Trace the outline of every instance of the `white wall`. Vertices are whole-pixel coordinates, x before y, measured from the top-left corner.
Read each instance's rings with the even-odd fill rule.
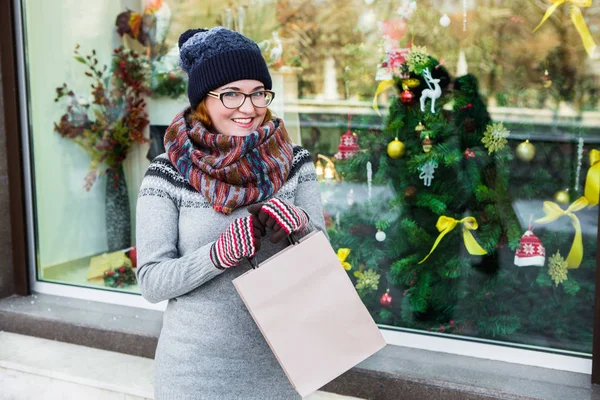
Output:
[[[89,193],[83,189],[84,178],[88,172],[90,160],[86,152],[69,140],[61,138],[53,129],[53,122],[58,121],[65,108],[54,102],[55,88],[66,82],[77,93],[89,97],[91,80],[84,76],[85,67],[73,59],[73,49],[78,42],[81,46],[80,53],[87,54],[95,48],[100,63],[108,63],[113,49],[121,43],[114,26],[116,15],[127,8],[139,9],[140,0],[81,1],[77,0],[24,0],[24,23],[26,39],[26,64],[29,93],[30,133],[33,146],[34,188],[39,251],[38,259],[43,267],[105,251],[106,245],[104,214],[104,176],[99,179]],[[126,164],[131,206],[133,210],[139,179],[143,174],[145,149],[136,149]]]

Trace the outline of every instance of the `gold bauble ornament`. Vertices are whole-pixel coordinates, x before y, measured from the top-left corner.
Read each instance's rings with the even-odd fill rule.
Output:
[[[528,162],[532,160],[535,156],[535,146],[527,140],[526,141],[519,144],[516,149],[516,154],[519,159],[523,161]]]
[[[395,159],[399,158],[403,156],[405,152],[405,144],[396,138],[388,144],[387,148],[387,152],[390,158]]]
[[[570,199],[569,192],[566,190],[561,190],[557,192],[556,192],[554,196],[555,201],[561,204],[568,204],[570,203]]]

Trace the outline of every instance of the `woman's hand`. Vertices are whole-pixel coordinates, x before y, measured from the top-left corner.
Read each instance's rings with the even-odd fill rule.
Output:
[[[284,239],[293,233],[300,232],[308,227],[308,216],[303,210],[283,200],[276,198],[272,198],[266,202],[254,204],[248,207],[248,210],[263,227],[261,232],[263,236],[267,233],[264,228],[269,228],[273,232],[269,238],[272,243],[277,243]]]
[[[218,269],[223,269],[232,267],[237,265],[245,258],[251,258],[260,250],[260,245],[261,235],[264,236],[264,229],[254,216],[250,216],[236,219],[220,236],[218,240],[211,246],[210,256],[213,263]]]

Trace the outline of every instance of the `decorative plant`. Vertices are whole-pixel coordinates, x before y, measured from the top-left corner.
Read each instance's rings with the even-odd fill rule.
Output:
[[[66,83],[56,89],[56,102],[66,97],[66,112],[54,126],[54,130],[62,136],[70,139],[85,149],[91,158],[90,171],[85,179],[85,189],[90,190],[97,178],[99,173],[119,170],[132,144],[148,142],[144,135],[144,129],[149,123],[144,96],[150,93],[148,85],[149,67],[147,60],[131,50],[120,47],[113,51],[110,70],[107,65],[99,66],[95,50],[89,55],[81,56],[78,44],[74,51],[74,59],[87,66],[86,76],[94,80],[91,86],[91,95],[89,99],[75,94]]]
[[[106,270],[104,273],[104,284],[109,287],[116,288],[123,288],[127,286],[134,285],[136,282],[136,278],[134,270],[129,265],[124,265],[112,270]]]

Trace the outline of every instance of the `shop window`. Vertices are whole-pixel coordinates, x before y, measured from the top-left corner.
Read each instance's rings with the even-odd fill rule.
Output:
[[[166,126],[187,103],[185,78],[177,66],[177,38],[186,28],[221,25],[240,31],[259,43],[270,68],[277,95],[271,109],[285,120],[292,139],[311,150],[320,179],[329,235],[342,264],[377,323],[387,329],[404,329],[591,354],[597,240],[600,121],[598,109],[600,58],[594,46],[600,39],[600,12],[597,7],[581,7],[582,18],[575,27],[569,15],[578,7],[564,3],[544,21],[550,3],[513,1],[304,1],[290,0],[221,2],[198,0],[76,3],[24,0],[25,53],[34,202],[37,280],[138,293],[135,281],[135,203],[140,183],[150,159],[164,150],[160,143]],[[123,93],[112,90],[126,81],[139,89],[136,114],[123,111]],[[155,19],[154,31],[135,12],[147,14],[146,21]],[[118,116],[108,121],[107,101]],[[152,35],[147,42],[139,32]]]

